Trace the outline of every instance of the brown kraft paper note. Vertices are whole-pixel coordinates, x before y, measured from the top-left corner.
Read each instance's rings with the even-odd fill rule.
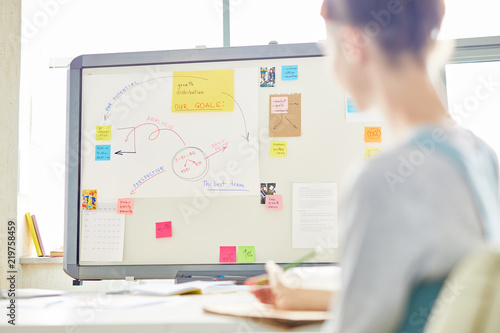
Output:
[[[269,137],[296,137],[301,136],[301,94],[283,94],[281,95],[270,95],[269,104],[270,102],[269,113]]]

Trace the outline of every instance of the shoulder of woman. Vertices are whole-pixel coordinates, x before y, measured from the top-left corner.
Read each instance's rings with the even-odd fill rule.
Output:
[[[448,181],[450,178],[455,179],[459,176],[458,172],[454,169],[453,164],[444,157],[434,151],[423,146],[420,147],[413,144],[407,144],[389,152],[383,154],[368,163],[357,178],[352,189],[352,193],[361,192],[382,195],[395,195],[400,196],[407,192],[415,193],[416,190],[426,191],[435,187],[439,189],[439,183]]]

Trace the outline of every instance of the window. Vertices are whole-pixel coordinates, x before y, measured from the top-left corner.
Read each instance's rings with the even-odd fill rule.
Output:
[[[281,44],[292,43],[318,42],[326,39],[326,32],[324,22],[320,15],[321,7],[323,0],[275,0],[271,1],[261,0],[231,0],[231,46],[254,45],[266,45],[271,41],[276,41]]]
[[[500,133],[497,128],[500,121],[500,114],[497,109],[500,104],[500,61],[496,62],[478,62],[459,64],[451,64],[446,66],[446,76],[448,96],[448,101],[450,113],[458,124],[471,130],[491,146],[500,157]]]
[[[446,12],[439,38],[444,39],[454,39],[480,37],[496,36],[500,36],[500,21],[497,14],[500,13],[500,1],[496,0],[445,0],[446,6]]]
[[[63,244],[64,204],[66,89],[66,66],[70,60],[81,54],[141,51],[188,48],[194,48],[197,44],[212,47],[222,47],[222,8],[217,1],[195,0],[181,1],[133,0],[96,0],[74,1],[63,0],[37,1],[24,0],[22,7],[22,38],[20,124],[20,156],[19,217],[28,211],[36,215],[43,239],[45,249],[50,252]]]
[[[58,0],[40,1],[24,0],[23,4],[20,115],[20,160],[19,217],[28,211],[37,216],[46,249],[50,251],[62,245],[64,217],[65,126],[66,108],[66,66],[70,60],[81,54],[142,51],[193,48],[198,45],[210,47],[221,47],[223,43],[223,25],[222,0],[186,0],[182,1],[134,0],[90,0],[80,1]],[[288,43],[315,42],[326,39],[324,23],[320,16],[322,0],[231,0],[231,46],[268,44],[272,39],[282,44]],[[496,0],[447,0],[447,13],[440,38],[457,38],[500,35],[500,22],[497,17],[500,10],[500,3]],[[466,72],[475,73],[476,67],[457,66],[448,68],[448,75],[457,77],[458,82],[473,83],[459,78]],[[489,127],[496,120],[492,118],[479,130],[487,137],[495,135],[494,128]],[[492,105],[498,102],[498,94],[486,102],[484,112],[494,117]],[[453,92],[475,87],[454,86],[449,78],[448,84],[451,101]],[[456,98],[458,104],[463,96],[459,93]]]

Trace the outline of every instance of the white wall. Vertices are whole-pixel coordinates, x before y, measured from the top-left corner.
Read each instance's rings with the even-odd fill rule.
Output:
[[[0,253],[0,288],[6,288],[8,281],[6,280],[7,256],[6,246],[8,238],[7,229],[8,220],[16,218],[17,210],[18,176],[18,120],[20,67],[20,40],[21,6],[20,1],[0,0],[0,106],[0,115],[2,127],[0,129],[0,242],[1,246]],[[17,256],[27,252],[26,245],[26,230],[24,221],[18,221],[17,246]]]

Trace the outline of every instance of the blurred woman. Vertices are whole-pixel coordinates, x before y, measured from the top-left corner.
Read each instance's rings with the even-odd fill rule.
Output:
[[[332,319],[324,325],[324,331],[345,333],[422,332],[435,299],[452,267],[467,254],[483,246],[487,236],[496,238],[498,234],[498,185],[498,165],[494,152],[472,133],[459,127],[451,120],[432,83],[427,70],[429,53],[433,50],[445,10],[443,0],[326,0],[322,11],[326,24],[334,74],[361,110],[377,109],[383,112],[390,128],[401,141],[396,147],[371,161],[354,182],[342,213],[346,230],[343,244],[342,267],[342,290],[331,302]],[[264,300],[286,308],[288,304],[293,304],[293,293],[283,291],[283,284],[271,281],[280,279],[279,268],[268,264],[273,296]],[[302,302],[305,308],[314,303],[314,299]],[[286,299],[276,300],[286,294]]]

